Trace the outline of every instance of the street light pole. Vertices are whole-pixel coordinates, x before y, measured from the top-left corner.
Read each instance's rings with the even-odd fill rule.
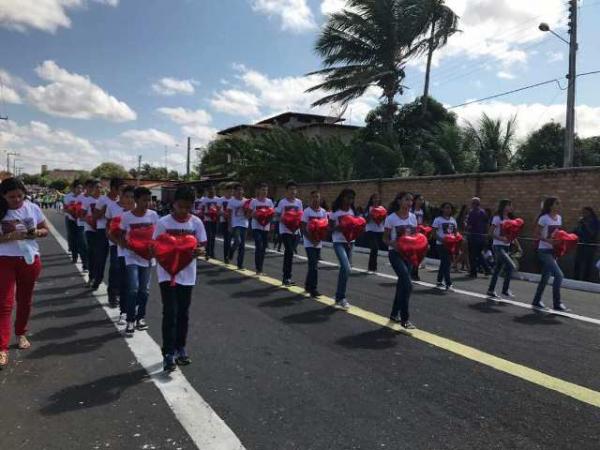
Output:
[[[577,75],[576,71],[577,53],[578,49],[577,38],[577,25],[578,21],[577,12],[577,0],[570,0],[570,23],[569,64],[568,89],[566,129],[564,163],[565,168],[573,167],[574,163],[575,124],[576,83],[576,79]]]

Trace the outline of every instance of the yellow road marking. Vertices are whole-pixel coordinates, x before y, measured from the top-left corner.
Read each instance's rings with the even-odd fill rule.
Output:
[[[397,324],[390,321],[383,316],[352,305],[347,313],[381,326],[389,328],[418,340],[508,374],[522,379],[533,384],[555,391],[595,407],[600,407],[600,392],[548,375],[520,364],[503,359],[477,349],[423,330],[405,330]],[[239,270],[235,266],[226,264],[217,260],[211,259],[208,263],[226,268],[240,274],[286,290],[299,295],[308,296],[302,288],[296,286],[286,287],[278,280],[268,276],[259,276],[248,270]],[[313,300],[329,306],[335,305],[335,300],[326,296],[322,296]]]

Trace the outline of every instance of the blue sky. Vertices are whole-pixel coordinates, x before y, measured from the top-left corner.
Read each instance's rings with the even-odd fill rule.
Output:
[[[0,164],[4,164],[3,150],[20,153],[18,164],[30,172],[40,171],[38,166],[91,168],[103,160],[112,160],[132,168],[139,153],[151,164],[163,165],[166,145],[169,166],[183,171],[185,138],[192,135],[194,146],[204,146],[217,130],[287,110],[310,111],[310,104],[316,97],[302,93],[319,79],[303,75],[320,67],[320,61],[311,48],[328,13],[343,7],[344,0],[0,0],[0,114],[9,116],[10,122],[0,124]],[[462,33],[437,54],[431,93],[446,105],[454,105],[548,79],[564,77],[567,70],[567,46],[559,40],[536,29],[539,21],[547,21],[563,35],[567,2],[558,0],[447,0],[460,16]],[[464,120],[476,120],[483,111],[494,117],[508,117],[517,113],[520,138],[549,120],[563,120],[565,95],[555,84],[454,111]],[[600,70],[600,29],[600,0],[580,1],[580,35],[579,72]],[[578,130],[582,136],[600,134],[600,74],[578,80]],[[349,107],[345,115],[349,123],[361,123],[367,111],[377,104],[378,93],[375,89]],[[422,89],[423,61],[412,61],[405,82],[411,89],[399,101],[411,101]],[[336,110],[335,106],[317,110],[326,114]]]

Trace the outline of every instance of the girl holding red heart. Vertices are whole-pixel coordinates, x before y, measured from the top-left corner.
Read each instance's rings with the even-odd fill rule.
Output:
[[[215,187],[212,185],[207,188],[206,196],[202,197],[200,204],[200,215],[203,219],[203,223],[206,230],[208,240],[206,250],[206,259],[214,258],[215,254],[214,252],[217,228],[217,224],[219,212],[219,199],[216,195]]]
[[[452,256],[444,244],[444,239],[446,235],[456,234],[458,230],[457,223],[453,216],[454,208],[451,203],[445,202],[440,206],[441,215],[435,218],[432,227],[435,231],[436,237],[437,250],[440,257],[440,264],[437,277],[437,287],[452,291],[453,285],[450,273]]]
[[[271,225],[270,222],[274,212],[274,202],[268,197],[268,185],[262,182],[257,189],[257,197],[251,200],[248,213],[252,220],[251,224],[253,236],[255,244],[255,268],[257,275],[262,275],[263,271],[264,261],[268,244],[268,237]]]
[[[281,240],[284,246],[283,271],[283,286],[290,286],[294,285],[292,278],[293,258],[298,236],[301,219],[301,213],[303,210],[303,204],[301,200],[297,198],[298,188],[297,183],[291,181],[286,184],[286,196],[279,201],[276,210],[277,215],[279,219],[279,232]],[[285,216],[290,216],[290,220]]]
[[[308,270],[305,282],[305,291],[314,298],[319,297],[321,293],[317,290],[318,280],[318,264],[322,247],[322,241],[327,230],[328,224],[328,215],[326,210],[321,207],[321,196],[319,191],[313,191],[311,194],[311,201],[310,206],[305,209],[302,219],[302,229],[304,245],[308,260]],[[320,221],[323,225],[318,225]]]
[[[196,283],[197,259],[203,252],[202,247],[207,245],[207,236],[204,225],[200,219],[191,213],[195,195],[194,190],[188,187],[179,187],[175,193],[172,213],[160,219],[154,232],[154,240],[165,234],[178,237],[183,236],[188,237],[193,235],[196,248],[189,254],[183,254],[189,250],[181,250],[182,254],[176,255],[180,261],[187,256],[186,261],[191,261],[184,267],[176,266],[175,271],[168,272],[162,265],[157,246],[157,256],[159,263],[157,267],[157,275],[160,288],[163,307],[162,327],[163,343],[162,348],[164,370],[170,372],[176,369],[177,365],[189,365],[191,361],[186,350],[190,307],[193,287]]]
[[[373,193],[370,198],[365,209],[366,213],[367,224],[365,229],[367,234],[370,250],[368,266],[368,271],[373,272],[377,272],[378,268],[377,259],[378,261],[378,252],[385,248],[382,239],[384,231],[384,223],[387,213],[382,206],[380,195],[377,193]]]
[[[388,209],[389,214],[384,225],[384,234],[383,239],[389,250],[388,254],[390,262],[398,278],[396,288],[395,296],[390,319],[391,321],[400,323],[403,328],[408,329],[415,329],[414,325],[409,320],[409,302],[412,291],[412,284],[410,275],[411,271],[411,265],[404,256],[398,250],[396,243],[398,239],[404,235],[415,235],[418,224],[416,216],[410,212],[413,199],[412,194],[403,192],[398,194]]]
[[[418,226],[426,226],[425,217],[425,208],[426,204],[423,195],[418,193],[413,195],[413,203],[411,208],[411,212],[416,216]],[[412,279],[416,281],[420,281],[419,270],[419,266],[413,266],[411,275]]]
[[[560,211],[560,202],[558,198],[554,197],[550,197],[544,200],[541,213],[538,217],[537,225],[535,231],[535,238],[540,240],[537,252],[538,258],[543,267],[540,281],[537,288],[532,304],[536,308],[546,308],[542,301],[542,296],[550,276],[554,276],[553,289],[553,309],[561,311],[570,311],[561,301],[561,287],[564,276],[554,255],[554,246],[555,242],[552,237],[555,231],[559,230],[562,225],[562,218],[559,213]]]
[[[229,200],[227,208],[228,212],[227,216],[229,221],[229,229],[231,233],[233,241],[228,257],[227,261],[232,260],[235,253],[237,250],[237,266],[239,270],[243,269],[244,264],[246,232],[249,225],[245,207],[247,200],[244,196],[244,188],[239,182],[233,185],[234,194],[233,198]]]
[[[496,263],[494,269],[487,292],[488,297],[495,299],[500,298],[495,291],[495,289],[499,276],[503,269],[505,270],[505,275],[502,292],[505,297],[514,298],[514,296],[509,289],[512,273],[516,269],[516,265],[509,255],[510,251],[510,246],[514,241],[518,246],[518,240],[511,241],[504,231],[503,224],[507,221],[514,219],[512,201],[504,199],[499,202],[498,209],[492,220],[489,233],[493,239],[493,248],[496,259]]]
[[[231,246],[231,234],[229,229],[228,216],[227,218],[228,210],[228,202],[232,199],[233,195],[233,189],[231,184],[227,184],[225,188],[225,192],[223,196],[219,198],[219,211],[220,215],[219,219],[220,223],[221,233],[223,237],[223,248],[224,260],[227,264],[229,261],[229,254]]]
[[[330,216],[330,226],[333,232],[332,239],[335,253],[338,259],[340,267],[335,298],[335,306],[340,309],[347,310],[351,307],[346,298],[347,283],[351,271],[352,249],[353,251],[354,240],[349,241],[344,233],[340,220],[346,216],[355,217],[355,211],[354,202],[356,195],[353,189],[345,188],[338,196],[332,205],[332,212]]]

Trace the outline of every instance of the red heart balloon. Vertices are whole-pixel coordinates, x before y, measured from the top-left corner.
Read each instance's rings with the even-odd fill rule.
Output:
[[[117,216],[119,217],[112,218],[110,221],[108,229],[109,230],[109,234],[114,237],[120,232],[121,216]]]
[[[269,224],[275,213],[275,209],[270,207],[258,207],[255,212],[256,220],[263,227]]]
[[[423,233],[417,233],[413,235],[404,235],[399,237],[396,241],[396,247],[401,256],[406,260],[414,267],[418,267],[425,257],[428,247],[428,239]]]
[[[85,211],[81,202],[72,202],[70,207],[70,211],[69,211],[71,215],[77,218],[82,219],[85,217]]]
[[[156,261],[171,275],[171,286],[175,286],[175,276],[186,267],[194,260],[194,251],[198,246],[198,242],[195,236],[187,234],[185,235],[174,235],[167,233],[162,233],[156,240],[154,244]]]
[[[322,241],[326,239],[329,227],[329,220],[326,218],[311,218],[308,223],[307,228],[310,238],[318,242]]]
[[[218,207],[214,205],[211,205],[208,209],[207,213],[208,217],[211,221],[216,222],[218,218]]]
[[[522,230],[524,226],[524,219],[519,218],[512,220],[503,220],[501,230],[503,236],[507,238],[509,242],[513,242],[518,237]]]
[[[417,232],[422,234],[426,236],[427,239],[429,239],[431,235],[432,231],[432,227],[427,226],[423,225],[418,225],[417,228]]]
[[[382,206],[379,206],[371,208],[370,215],[374,222],[378,225],[379,225],[386,219],[387,215],[387,210]]]
[[[459,233],[454,234],[448,234],[444,236],[444,245],[445,247],[451,255],[459,255],[460,249],[463,239],[462,235]]]
[[[129,231],[129,235],[127,241],[128,246],[131,250],[144,259],[149,260],[152,258],[152,250],[154,242],[152,238],[154,231],[154,226],[133,228]]]
[[[295,232],[300,226],[301,220],[303,215],[303,211],[294,209],[290,209],[283,214],[281,218],[281,221],[290,231]]]
[[[554,253],[557,258],[564,256],[576,248],[578,244],[579,238],[576,234],[569,233],[561,229],[555,231],[552,235],[552,239],[556,241],[554,245]]]
[[[341,229],[342,233],[348,242],[355,241],[363,232],[365,228],[366,224],[366,220],[362,217],[358,217],[350,215],[346,215],[339,218],[339,225]]]

